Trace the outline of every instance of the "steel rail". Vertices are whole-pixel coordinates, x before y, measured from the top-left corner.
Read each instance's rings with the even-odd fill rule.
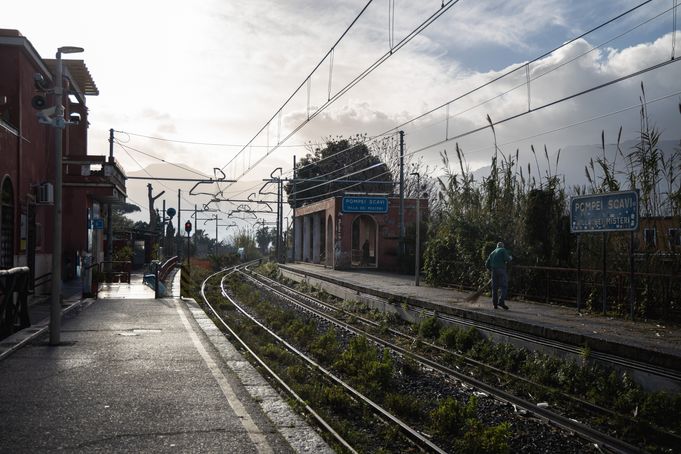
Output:
[[[484,363],[427,341],[418,340],[424,345],[444,354],[452,355],[467,363],[471,366],[483,368],[495,373],[503,375],[525,383],[529,385],[539,387],[553,393],[557,393],[563,398],[581,406],[583,410],[596,414],[604,415],[628,421],[634,426],[641,422],[629,416],[600,406],[546,385],[533,382],[526,378]],[[335,313],[347,313],[344,310],[288,286],[259,273],[253,272],[258,278],[267,281],[270,286],[281,289],[294,295],[298,298],[309,301],[316,305]],[[681,445],[681,436],[666,431],[657,427],[653,424],[649,423],[659,436],[670,445]],[[388,332],[393,335],[415,343],[418,338],[388,327]],[[379,323],[356,314],[350,314],[354,318],[367,325],[374,327],[380,327]]]
[[[226,274],[222,278],[220,286],[222,291],[222,283],[227,275],[233,273],[239,266],[217,272],[208,276],[202,283],[200,292],[205,304],[220,323],[241,345],[254,359],[286,392],[302,405],[305,410],[329,433],[344,447],[353,453],[357,454],[356,450],[339,434],[313,409],[277,374],[253,351],[224,320],[222,317],[209,302],[205,294],[205,288],[208,280],[220,274]]]
[[[444,321],[468,327],[472,327],[501,336],[547,347],[567,353],[577,355],[581,354],[583,348],[574,345],[529,334],[526,334],[487,323],[466,319],[428,309],[412,304],[407,303],[407,309],[414,310],[428,315],[435,316]],[[681,386],[681,372],[675,370],[630,359],[611,354],[590,350],[589,357],[604,363],[608,363],[641,372],[657,376],[676,382]],[[287,272],[305,277],[305,275],[288,268]],[[375,296],[375,298],[385,299]]]
[[[322,373],[333,382],[341,386],[356,398],[370,407],[378,414],[396,424],[409,439],[421,447],[427,447],[428,449],[441,454],[446,454],[446,451],[436,445],[418,431],[414,429],[392,414],[321,365],[309,357],[261,323],[261,322],[251,315],[237,303],[225,292],[223,283],[221,283],[222,291],[223,296],[238,310],[283,345],[290,351],[294,353],[310,365]],[[237,269],[237,271],[250,278],[251,277]]]
[[[546,420],[565,430],[577,433],[586,439],[620,453],[644,453],[642,449],[611,436],[598,431],[584,424],[527,401],[505,391],[499,389],[488,384],[443,365],[384,340],[377,336],[358,329],[339,320],[331,321],[329,315],[311,307],[305,306],[307,310],[328,321],[344,328],[358,335],[363,335],[380,345],[393,349],[402,355],[415,359],[425,365],[441,372],[455,377],[461,381],[471,385],[493,396],[499,400],[523,409],[542,419]],[[288,301],[300,307],[303,303],[297,302],[294,298],[251,277],[252,280],[263,286],[270,287],[271,291]]]

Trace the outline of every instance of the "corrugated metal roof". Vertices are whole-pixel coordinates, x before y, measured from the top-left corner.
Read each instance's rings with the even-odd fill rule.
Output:
[[[93,96],[99,95],[99,91],[88,69],[83,60],[78,60],[62,59],[63,66],[65,69],[71,76],[77,87],[84,95]],[[56,66],[56,59],[44,60],[54,75]]]

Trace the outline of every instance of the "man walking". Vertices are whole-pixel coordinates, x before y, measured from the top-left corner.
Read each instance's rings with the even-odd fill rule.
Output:
[[[498,242],[495,250],[491,252],[485,263],[485,267],[492,272],[491,284],[492,288],[492,300],[495,310],[499,306],[506,310],[509,308],[505,303],[508,287],[508,280],[507,276],[506,263],[511,261],[512,257],[502,242]]]

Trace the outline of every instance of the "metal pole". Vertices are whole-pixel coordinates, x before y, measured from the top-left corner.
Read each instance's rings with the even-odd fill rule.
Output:
[[[111,273],[112,269],[113,251],[113,221],[112,223],[113,215],[112,205],[110,202],[107,206],[107,242],[106,261],[108,262],[106,271]],[[113,156],[114,130],[110,128],[109,143],[109,164],[112,165],[114,161]]]
[[[284,232],[283,225],[284,227],[283,202],[283,181],[280,177],[278,186],[279,200],[279,206],[280,204],[279,213],[279,220],[278,235],[281,248],[278,252],[278,262],[283,264],[285,253]]]
[[[296,169],[296,157],[294,154],[293,159],[293,171],[292,194],[293,198],[292,221],[291,228],[293,240],[292,243],[292,262],[296,262],[296,230],[295,226],[296,208],[296,180],[297,176]]]
[[[420,188],[420,174],[415,172],[417,179],[417,187],[416,210],[416,233],[415,256],[415,286],[419,286],[420,274],[420,195],[421,197]]]
[[[55,110],[55,176],[54,199],[53,240],[52,263],[50,317],[49,329],[50,333],[50,345],[54,346],[60,344],[61,314],[61,299],[62,283],[61,278],[62,232],[62,131],[65,126],[64,121],[64,109],[62,105],[63,88],[61,51],[59,49],[56,54],[56,71],[54,88]]]
[[[634,231],[631,231],[630,234],[629,256],[630,274],[629,289],[630,311],[631,320],[634,320],[635,312],[635,289],[634,274],[635,270],[634,253]]]
[[[190,232],[187,232],[187,267],[189,272],[191,273],[190,258]]]
[[[404,245],[405,236],[404,215],[404,131],[399,131],[400,139],[400,189],[399,193],[400,199],[399,213],[400,221],[399,246],[399,252],[400,258],[404,258]],[[403,266],[402,262],[400,265]]]
[[[160,244],[162,245],[161,248],[160,261],[164,260],[166,252],[166,246],[167,248],[166,242],[165,227],[167,222],[166,217],[166,202],[164,198],[163,203],[163,210],[161,228],[161,240]]]
[[[602,249],[603,249],[602,253],[603,259],[602,267],[603,273],[603,280],[602,284],[603,288],[603,294],[602,303],[603,307],[602,310],[605,315],[607,307],[607,232],[603,232],[603,242]]]
[[[219,253],[218,246],[218,227],[219,219],[217,214],[215,214],[215,232],[216,236],[215,251],[216,257]]]
[[[281,180],[277,178],[277,215],[276,224],[277,234],[275,243],[276,251],[276,260],[278,263],[281,251],[280,239],[281,233],[280,227],[281,195]]]
[[[577,296],[577,309],[578,313],[581,310],[582,294],[581,266],[581,234],[577,233],[577,283],[578,287]]]
[[[182,190],[178,189],[178,198],[177,221],[177,239],[176,243],[177,251],[177,255],[180,256],[181,254],[181,228],[181,191]]]

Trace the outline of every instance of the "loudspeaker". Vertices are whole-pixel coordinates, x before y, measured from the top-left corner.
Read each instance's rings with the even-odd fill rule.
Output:
[[[37,95],[32,98],[31,103],[32,107],[38,110],[41,110],[45,108],[47,104],[47,102],[44,96],[40,95]]]

